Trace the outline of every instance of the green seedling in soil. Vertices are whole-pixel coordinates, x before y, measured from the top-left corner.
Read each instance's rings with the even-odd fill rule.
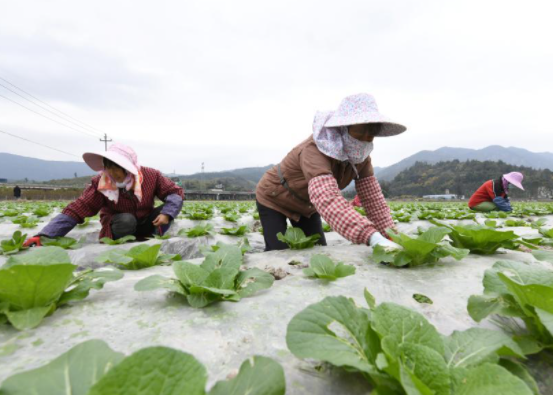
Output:
[[[418,394],[459,395],[479,394],[530,395],[537,393],[537,384],[516,358],[524,358],[522,350],[509,336],[499,331],[479,328],[472,328],[461,332],[455,331],[449,336],[441,335],[431,323],[421,314],[405,307],[392,303],[381,303],[377,307],[375,298],[366,290],[365,297],[369,309],[358,307],[352,299],[341,296],[327,297],[320,302],[309,306],[294,316],[288,325],[286,339],[289,350],[298,358],[326,362],[350,372],[358,372],[365,378],[374,394]]]
[[[122,269],[131,270],[138,270],[160,265],[168,264],[181,259],[181,256],[177,254],[168,254],[160,253],[161,244],[152,245],[142,244],[128,250],[116,249],[110,250],[103,253],[95,260],[100,263],[109,263],[119,265]]]
[[[86,298],[91,289],[101,289],[105,282],[119,280],[123,275],[118,269],[104,270],[87,270],[75,273],[77,266],[71,263],[69,256],[61,247],[40,247],[20,257],[11,256],[0,270],[0,323],[9,322],[17,329],[21,330],[33,328],[39,325],[43,318],[51,314],[60,306],[68,303]]]
[[[271,287],[275,278],[270,274],[257,268],[253,268],[243,271],[239,269],[243,263],[242,251],[236,246],[228,246],[221,246],[217,251],[207,254],[202,264],[198,265],[183,261],[173,263],[173,269],[177,278],[168,278],[158,275],[148,277],[138,282],[135,286],[136,291],[146,291],[163,288],[181,295],[186,299],[189,305],[195,308],[201,308],[218,301],[230,301],[237,302],[243,298],[247,297],[260,290]]]
[[[289,249],[298,250],[312,248],[321,237],[318,233],[311,236],[307,237],[303,231],[299,228],[292,227],[287,229],[284,236],[280,231],[277,235],[277,239],[287,244],[291,248]]]
[[[119,245],[124,244],[128,242],[135,241],[136,237],[132,235],[128,235],[115,240],[107,237],[101,238],[100,241],[101,242],[108,245]]]
[[[214,236],[215,234],[214,228],[212,224],[206,223],[197,225],[192,228],[188,229],[183,229],[178,232],[178,236],[186,236],[190,238],[206,236]]]
[[[553,271],[540,265],[532,265],[515,261],[497,261],[491,269],[486,270],[483,281],[484,289],[484,294],[470,296],[468,303],[468,312],[473,319],[478,322],[491,315],[501,316],[503,325],[515,334],[515,340],[523,347],[525,354],[533,354],[545,349],[553,350]],[[543,255],[539,252],[533,252],[538,259],[548,259],[548,255]],[[525,325],[525,330],[521,330],[515,319],[521,320]]]
[[[84,242],[84,238],[78,241],[76,239],[69,237],[63,237],[49,238],[41,235],[41,244],[44,246],[56,246],[65,249],[77,249],[81,247],[83,242]]]
[[[7,395],[38,394],[109,395],[170,395],[174,394],[201,395],[284,395],[286,386],[283,368],[279,363],[267,357],[255,356],[243,362],[238,373],[234,378],[217,382],[208,393],[205,389],[208,377],[206,369],[193,355],[171,348],[160,346],[144,348],[126,357],[121,353],[113,351],[103,340],[89,340],[75,346],[44,366],[14,375],[5,380],[0,388],[0,393]]]
[[[313,277],[325,280],[333,281],[339,278],[349,276],[355,274],[356,269],[355,266],[349,265],[345,265],[343,262],[335,263],[327,256],[318,254],[319,255],[313,255],[310,260],[310,264],[309,268],[302,269],[304,274],[309,277]]]
[[[232,236],[243,236],[250,231],[247,225],[243,225],[238,227],[232,228],[222,228],[221,230],[221,234]]]
[[[397,267],[413,267],[435,262],[444,257],[451,256],[457,260],[461,260],[468,255],[469,251],[451,246],[447,241],[443,241],[444,237],[452,232],[449,229],[441,227],[433,227],[428,229],[416,238],[414,238],[402,233],[396,233],[390,230],[387,231],[393,241],[403,248],[397,249],[386,248],[379,245],[374,247],[372,259],[376,262],[383,262],[390,263]]]
[[[4,240],[0,241],[0,254],[9,255],[17,253],[28,248],[23,246],[27,238],[27,234],[23,234],[19,231],[13,232],[12,239]]]
[[[208,254],[216,251],[222,247],[230,245],[219,241],[217,244],[209,246],[200,246],[200,251],[204,256],[208,255]],[[239,241],[235,246],[239,247],[243,255],[248,252],[252,250],[252,248],[250,244],[249,245],[249,240],[245,237]]]

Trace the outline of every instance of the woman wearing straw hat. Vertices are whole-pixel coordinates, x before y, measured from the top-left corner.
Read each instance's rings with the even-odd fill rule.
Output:
[[[40,236],[55,237],[64,236],[78,224],[83,222],[85,218],[93,216],[100,212],[101,231],[100,238],[105,237],[116,239],[129,235],[133,235],[141,239],[157,234],[161,235],[167,231],[171,222],[180,213],[184,197],[183,190],[163,175],[158,170],[138,165],[136,154],[133,149],[122,144],[114,144],[105,152],[85,153],[82,158],[93,170],[99,171],[99,175],[92,178],[91,185],[86,188],[78,199],[70,204],[34,237],[26,241],[25,246],[40,245]],[[154,200],[157,196],[164,204],[154,209]]]
[[[359,94],[344,98],[336,112],[320,112],[315,115],[312,135],[296,147],[276,166],[267,171],[257,185],[256,198],[267,251],[287,248],[286,244],[278,240],[277,234],[286,232],[288,218],[294,227],[301,228],[307,236],[320,234],[319,244],[327,245],[322,227],[321,217],[337,232],[353,243],[398,247],[384,236],[386,228],[393,228],[394,223],[378,182],[374,176],[370,157],[374,138],[398,135],[406,130],[404,126],[394,123],[379,113],[375,100],[370,94]],[[354,178],[359,198],[368,216],[360,215],[341,194],[340,190],[348,186]]]
[[[509,185],[513,185],[519,189],[524,190],[523,186],[522,186],[523,174],[516,172],[511,172],[506,174],[505,174],[495,180],[489,180],[479,187],[471,197],[468,203],[470,209],[481,212],[500,211],[510,212],[512,209],[508,195]]]

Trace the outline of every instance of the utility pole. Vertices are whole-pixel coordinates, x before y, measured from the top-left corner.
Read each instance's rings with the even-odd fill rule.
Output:
[[[108,148],[107,144],[108,142],[112,142],[112,139],[109,139],[108,141],[107,135],[108,134],[104,133],[104,138],[102,139],[100,139],[100,141],[105,143],[105,150],[106,152]]]

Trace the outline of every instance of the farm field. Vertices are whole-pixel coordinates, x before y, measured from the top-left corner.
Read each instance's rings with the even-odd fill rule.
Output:
[[[180,378],[197,387],[187,393],[236,394],[281,394],[300,394],[407,394],[553,394],[553,203],[514,203],[514,212],[472,213],[464,203],[390,203],[398,233],[389,236],[403,248],[393,251],[352,244],[327,227],[327,247],[313,246],[314,241],[288,232],[283,236],[291,246],[291,250],[264,252],[263,236],[254,202],[186,202],[166,237],[140,242],[129,240],[120,244],[99,241],[100,219],[92,217],[60,240],[43,240],[46,247],[22,249],[22,240],[35,234],[66,206],[67,202],[3,202],[0,211],[0,394],[14,394],[22,388],[40,388],[41,378],[60,375],[54,364],[44,371],[28,372],[47,364],[73,348],[74,375],[93,389],[81,388],[83,394],[121,393],[136,379],[121,366],[134,363],[143,368],[138,351],[151,352],[143,360],[181,359],[189,374]],[[92,380],[76,367],[98,353],[118,361],[104,378]],[[72,385],[60,378],[47,393],[63,393]],[[62,283],[57,293],[40,284],[40,276]],[[106,372],[111,364],[98,365]]]

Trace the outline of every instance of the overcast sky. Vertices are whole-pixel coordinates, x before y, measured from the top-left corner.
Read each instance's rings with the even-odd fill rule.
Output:
[[[364,91],[375,96],[381,112],[409,128],[403,135],[375,140],[373,166],[387,166],[421,150],[433,150],[444,146],[478,148],[494,144],[524,148],[538,152],[553,151],[551,110],[553,88],[552,1],[465,0],[461,1],[379,1],[219,0],[177,1],[97,0],[93,1],[21,0],[0,3],[0,76],[65,113],[136,149],[141,163],[168,172],[186,174],[199,171],[203,161],[207,172],[277,163],[293,147],[311,134],[314,112],[336,109],[343,97]],[[0,97],[0,130],[45,144],[80,157],[83,152],[104,149],[97,138],[63,127]],[[79,159],[0,134],[0,152],[57,160]],[[0,94],[52,118],[50,114],[0,86]],[[20,92],[0,79],[0,83]]]

